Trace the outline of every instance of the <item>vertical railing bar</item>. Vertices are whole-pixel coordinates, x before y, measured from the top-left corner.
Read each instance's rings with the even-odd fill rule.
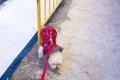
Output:
[[[44,0],[44,20],[46,20],[46,0]]]
[[[41,44],[40,36],[41,26],[41,1],[39,0],[37,0],[37,16],[38,20],[37,18],[38,22],[37,20],[38,26],[38,48]]]
[[[58,0],[56,0],[56,5],[58,2]]]
[[[53,10],[54,8],[54,0],[53,1]]]
[[[51,7],[50,2],[51,0],[49,0],[49,15],[50,13],[50,5]]]

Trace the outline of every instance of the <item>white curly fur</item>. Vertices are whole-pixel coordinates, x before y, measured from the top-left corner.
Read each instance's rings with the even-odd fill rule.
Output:
[[[49,60],[48,61],[51,68],[54,69],[58,68],[59,69],[63,62],[62,53],[59,51],[53,53],[49,56]],[[43,58],[44,54],[43,53],[43,47],[41,45],[38,50],[38,55],[40,59]]]
[[[58,68],[59,69],[63,62],[62,53],[59,51],[56,52],[51,54],[48,61],[51,68],[54,69]]]
[[[43,47],[41,45],[38,50],[38,56],[40,59],[43,58],[44,54],[43,53]]]

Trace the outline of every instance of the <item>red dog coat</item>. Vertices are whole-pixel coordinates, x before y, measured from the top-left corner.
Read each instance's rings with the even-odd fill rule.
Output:
[[[50,26],[47,26],[42,29],[40,34],[42,42],[43,50],[44,55],[51,53],[57,50],[63,51],[62,50],[62,48],[57,45],[56,42],[57,33],[54,27]]]
[[[49,58],[50,53],[57,51],[61,51],[64,49],[60,47],[56,44],[56,41],[57,33],[54,27],[50,26],[47,26],[42,29],[40,34],[42,42],[43,50],[44,55],[46,55],[47,54]],[[48,58],[47,58],[44,68],[42,75],[40,79],[40,80],[44,80],[44,78],[48,65]]]

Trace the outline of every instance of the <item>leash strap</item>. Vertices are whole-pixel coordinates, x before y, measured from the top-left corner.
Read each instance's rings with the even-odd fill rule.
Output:
[[[40,79],[40,80],[44,80],[45,75],[48,67],[48,61],[49,57],[48,59],[47,57],[44,67],[44,71],[43,69],[42,75]],[[50,56],[50,51],[52,50],[52,46],[50,44],[50,48],[48,50],[48,57]]]
[[[40,79],[40,80],[44,80],[45,75],[47,70],[48,64],[48,57],[44,66],[44,71],[43,69],[42,75]]]
[[[48,56],[47,54],[48,58],[53,48],[53,44],[52,46],[53,42],[56,46],[56,39],[57,33],[55,29],[54,28],[54,27],[49,26],[44,28],[43,28],[40,34],[41,34],[42,40],[43,41],[45,42],[42,42],[42,46],[43,45],[47,42],[49,42],[50,39],[50,44],[48,49],[46,49],[47,51]],[[48,59],[47,57],[44,67],[44,71],[43,69],[42,75],[40,79],[40,80],[44,80],[45,75],[48,67]],[[46,40],[46,37],[50,37],[48,38]],[[45,34],[46,34],[46,35],[45,36]],[[45,52],[46,52],[46,51],[45,50]]]

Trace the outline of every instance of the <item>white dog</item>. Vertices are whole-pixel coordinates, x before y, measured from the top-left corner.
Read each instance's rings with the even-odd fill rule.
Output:
[[[51,68],[54,69],[59,70],[62,64],[63,64],[63,60],[62,53],[60,51],[56,51],[56,52],[50,54],[49,59],[48,61]],[[38,55],[40,59],[44,57],[43,51],[43,47],[41,45],[38,50]]]

